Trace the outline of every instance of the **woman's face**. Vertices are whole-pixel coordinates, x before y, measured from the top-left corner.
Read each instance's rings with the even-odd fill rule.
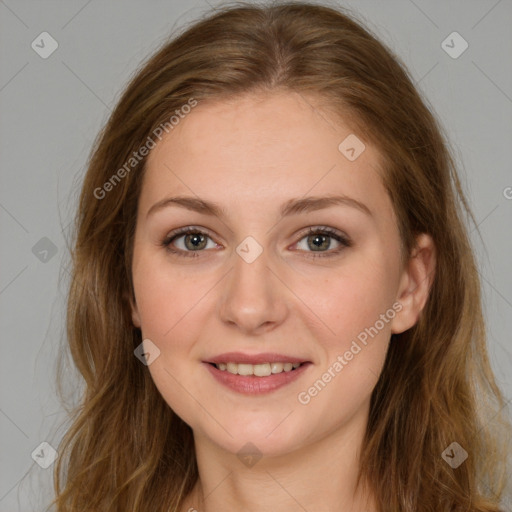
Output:
[[[400,293],[408,283],[399,262],[400,242],[396,219],[378,171],[379,155],[372,145],[362,146],[350,128],[313,106],[313,100],[290,92],[267,95],[250,95],[227,102],[199,104],[166,135],[150,153],[139,203],[132,268],[136,302],[131,309],[134,325],[141,327],[145,351],[152,354],[148,370],[167,404],[203,439],[235,454],[249,441],[266,456],[288,453],[344,431],[360,431],[367,420],[370,396],[383,366],[390,336],[413,325],[416,319],[401,308]],[[174,234],[177,229],[192,227],[192,233]],[[282,363],[304,363],[292,371]],[[346,199],[328,202],[325,198],[338,196]]]

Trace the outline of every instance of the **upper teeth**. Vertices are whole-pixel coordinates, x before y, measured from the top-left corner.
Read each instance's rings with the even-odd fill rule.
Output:
[[[220,363],[216,364],[217,368],[223,371],[227,370],[229,373],[247,376],[253,375],[258,376],[266,376],[283,372],[283,371],[288,372],[299,367],[302,363],[266,363],[253,365],[251,364],[228,362],[230,363]]]

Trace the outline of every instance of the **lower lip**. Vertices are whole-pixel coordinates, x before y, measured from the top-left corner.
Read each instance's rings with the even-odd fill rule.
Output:
[[[220,370],[215,366],[209,363],[204,363],[214,378],[222,384],[237,392],[245,394],[265,394],[276,390],[298,379],[307,369],[312,364],[308,362],[303,364],[294,370],[287,372],[283,372],[264,377],[235,375],[225,370]]]

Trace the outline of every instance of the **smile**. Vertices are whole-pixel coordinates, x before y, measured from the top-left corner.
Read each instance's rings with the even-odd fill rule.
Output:
[[[203,362],[204,367],[208,370],[216,382],[220,383],[224,387],[241,394],[250,395],[260,395],[272,392],[290,384],[301,377],[313,364],[311,362],[293,363],[284,363],[278,362],[253,364],[243,363],[223,363]]]
[[[234,375],[249,376],[266,377],[275,374],[292,371],[301,366],[300,362],[293,363],[271,362],[259,364],[254,364],[227,362],[229,363],[221,363],[215,364],[216,368],[222,371],[226,371]]]

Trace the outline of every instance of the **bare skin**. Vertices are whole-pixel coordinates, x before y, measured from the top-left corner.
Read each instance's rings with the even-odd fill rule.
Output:
[[[355,161],[348,160],[337,147],[352,132],[350,127],[313,107],[315,101],[290,92],[247,96],[226,102],[200,104],[151,151],[140,197],[132,267],[136,302],[132,306],[133,322],[161,353],[148,367],[155,384],[170,407],[193,429],[200,479],[183,506],[182,511],[216,512],[280,510],[369,512],[377,510],[370,491],[355,486],[361,446],[368,419],[370,398],[383,365],[392,333],[400,333],[415,325],[427,299],[435,267],[435,251],[431,237],[421,234],[414,256],[402,267],[399,260],[400,240],[396,218],[379,174],[379,153],[369,144]],[[231,350],[251,355],[267,352],[296,356],[311,363],[295,381],[264,395],[246,395],[217,382],[203,361]],[[371,214],[348,203],[280,217],[281,206],[293,198],[318,197],[344,195],[365,205]],[[226,211],[221,219],[174,205],[147,212],[160,200],[179,195],[215,202]],[[204,235],[204,244],[197,251],[190,240],[199,235],[180,234],[170,244],[178,253],[170,253],[161,242],[176,229],[191,225]],[[263,251],[249,264],[236,250],[249,235]],[[263,457],[253,466],[243,463],[236,453],[250,441]],[[329,227],[350,240],[349,247],[330,236],[308,234],[309,228]],[[379,327],[356,354],[353,341],[370,326]],[[307,391],[327,372],[332,376],[320,391]],[[339,355],[344,358],[341,370],[335,370]]]

